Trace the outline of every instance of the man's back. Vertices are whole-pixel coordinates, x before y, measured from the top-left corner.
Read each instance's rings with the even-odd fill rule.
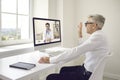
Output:
[[[99,31],[94,32],[90,37],[85,43],[93,44],[91,45],[92,46],[88,48],[90,49],[91,48],[92,49],[88,51],[90,52],[86,52],[85,57],[86,55],[86,58],[84,62],[85,66],[85,68],[89,71],[93,72],[94,68],[101,59],[103,57],[107,55],[106,53],[108,52],[108,47],[106,39],[102,31],[101,30],[97,30]]]

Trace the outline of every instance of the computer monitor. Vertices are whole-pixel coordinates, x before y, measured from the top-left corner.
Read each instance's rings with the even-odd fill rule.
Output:
[[[61,29],[60,20],[54,19],[40,18],[33,17],[33,37],[34,41],[33,39],[34,43],[34,49],[37,50],[41,50],[52,47],[59,46],[61,45]]]

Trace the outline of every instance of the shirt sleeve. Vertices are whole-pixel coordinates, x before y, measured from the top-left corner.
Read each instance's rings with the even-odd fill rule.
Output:
[[[72,59],[74,59],[74,58],[86,53],[87,52],[93,50],[98,47],[99,47],[100,43],[101,45],[102,40],[101,36],[97,35],[91,37],[90,38],[80,45],[76,47],[69,49],[71,50],[66,51],[63,53],[59,55],[52,58],[50,58],[50,63],[57,63],[61,61],[68,61]]]
[[[80,45],[84,42],[83,38],[79,38],[79,45]]]

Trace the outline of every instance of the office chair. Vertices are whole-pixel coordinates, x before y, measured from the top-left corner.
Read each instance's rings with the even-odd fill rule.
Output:
[[[95,69],[92,73],[92,74],[89,79],[90,80],[103,80],[104,66],[105,68],[106,59],[111,55],[110,52],[106,54],[108,55],[106,56],[104,56],[98,63]]]

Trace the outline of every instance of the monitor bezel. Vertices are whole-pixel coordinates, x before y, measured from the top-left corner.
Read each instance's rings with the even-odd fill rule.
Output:
[[[52,44],[61,42],[61,25],[60,20],[56,19],[41,18],[33,17],[33,38],[34,46],[38,46],[43,45]],[[54,21],[58,21],[59,23],[60,36],[60,40],[58,41],[51,42],[47,43],[44,43],[36,44],[35,35],[35,20],[43,20]]]

